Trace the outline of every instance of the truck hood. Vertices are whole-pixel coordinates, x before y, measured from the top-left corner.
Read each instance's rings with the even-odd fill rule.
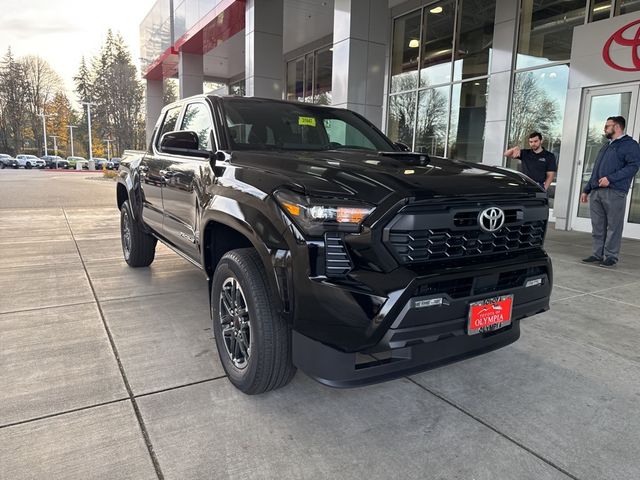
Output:
[[[318,152],[308,151],[234,151],[231,163],[239,169],[235,171],[236,178],[266,191],[287,185],[297,189],[302,189],[310,195],[352,198],[376,204],[393,193],[417,199],[464,196],[506,196],[534,194],[541,190],[533,181],[515,171],[485,165],[425,156],[420,154],[395,152],[325,151]]]

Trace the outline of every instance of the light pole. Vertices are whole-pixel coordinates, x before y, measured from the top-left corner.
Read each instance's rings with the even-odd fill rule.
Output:
[[[57,138],[59,138],[60,137],[56,135],[52,135],[51,138],[53,139],[54,143],[54,155],[57,156]]]
[[[77,126],[71,125],[67,125],[70,131],[70,138],[71,152],[71,156],[74,156],[74,152],[73,135],[73,129],[76,128],[77,128]]]
[[[54,115],[52,114],[46,114],[42,113],[38,116],[42,117],[43,129],[44,149],[44,155],[47,156],[48,154],[47,147],[47,143],[46,122],[46,117],[49,117]]]
[[[92,142],[91,121],[91,106],[96,104],[92,102],[82,102],[82,105],[86,105],[87,107],[88,130],[89,148],[89,156],[88,160],[91,160],[93,158],[92,147]]]
[[[110,160],[110,144],[115,140],[111,139],[105,139],[101,140],[107,143],[107,160]]]

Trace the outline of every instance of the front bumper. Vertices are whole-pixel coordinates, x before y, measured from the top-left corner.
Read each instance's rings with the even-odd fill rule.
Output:
[[[392,287],[382,296],[355,292],[355,288],[324,283],[315,285],[315,299],[328,299],[314,304],[314,308],[304,312],[307,318],[314,318],[314,326],[302,321],[294,322],[293,345],[293,361],[296,366],[320,382],[337,387],[349,387],[384,381],[476,355],[510,344],[518,339],[520,319],[548,310],[552,284],[552,270],[550,261],[543,251],[507,260],[476,266],[409,275],[406,271],[398,272],[406,282],[402,288]],[[469,336],[467,332],[469,303],[506,294],[513,294],[512,324],[494,332]],[[399,277],[388,274],[379,281],[391,286]],[[441,304],[426,307],[424,300],[441,299]],[[378,308],[372,308],[376,299],[385,298]],[[375,291],[375,280],[368,286]]]

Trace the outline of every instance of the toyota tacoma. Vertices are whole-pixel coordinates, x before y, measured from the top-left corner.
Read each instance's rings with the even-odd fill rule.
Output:
[[[390,140],[363,116],[344,109],[257,98],[197,96],[164,107],[146,152],[127,151],[120,164],[117,193],[124,258],[132,268],[151,265],[158,239],[204,272],[209,283],[211,319],[219,356],[230,381],[246,394],[256,394],[287,385],[298,368],[321,383],[336,387],[358,386],[404,376],[503,347],[519,339],[521,319],[548,310],[552,283],[552,265],[543,247],[548,217],[548,201],[545,192],[526,176],[510,170],[411,152]]]

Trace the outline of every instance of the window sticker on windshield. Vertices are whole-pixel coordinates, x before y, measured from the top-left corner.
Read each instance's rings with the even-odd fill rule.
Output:
[[[301,126],[307,126],[316,127],[316,119],[312,117],[305,117],[301,116],[298,120],[298,124]]]

